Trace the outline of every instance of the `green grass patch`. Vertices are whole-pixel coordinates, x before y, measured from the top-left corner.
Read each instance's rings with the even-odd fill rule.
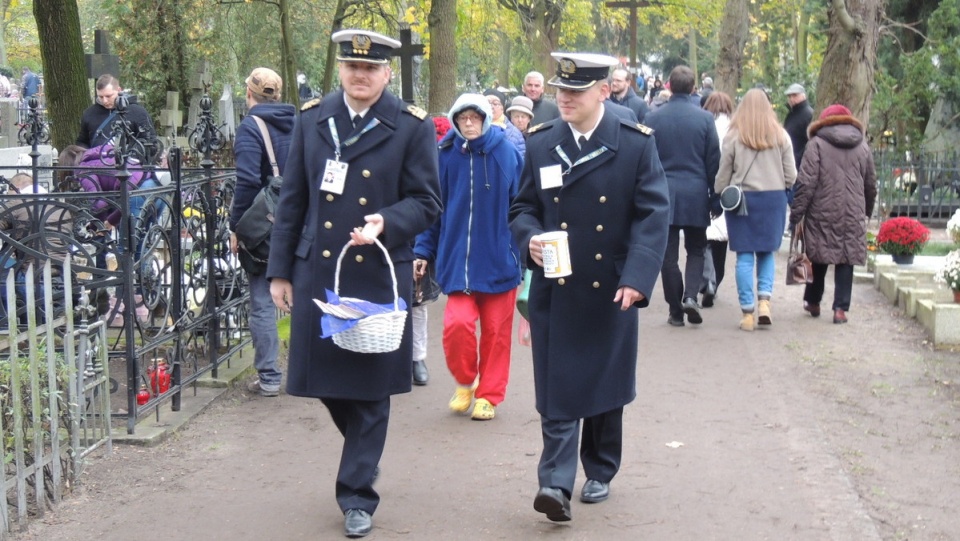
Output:
[[[291,317],[292,316],[288,315],[278,320],[277,324],[278,330],[278,335],[280,340],[285,342],[289,342],[291,330]]]
[[[948,242],[928,242],[920,253],[919,255],[928,256],[944,256],[953,250],[958,248],[954,243]]]

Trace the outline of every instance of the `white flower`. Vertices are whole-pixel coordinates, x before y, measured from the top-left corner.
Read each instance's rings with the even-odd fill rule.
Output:
[[[935,281],[946,286],[955,291],[960,291],[960,250],[953,250],[946,256],[944,264],[937,272],[934,277]]]
[[[960,244],[960,209],[958,209],[950,219],[947,223],[946,230],[956,244]]]

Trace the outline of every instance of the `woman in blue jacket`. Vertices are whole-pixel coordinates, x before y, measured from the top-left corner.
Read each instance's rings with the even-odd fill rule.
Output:
[[[439,163],[443,214],[431,228],[418,236],[415,248],[417,258],[425,261],[435,260],[437,281],[448,298],[444,319],[443,345],[448,367],[458,384],[449,406],[454,412],[463,413],[469,410],[474,396],[473,420],[489,420],[495,416],[495,408],[504,398],[509,375],[512,325],[517,285],[521,282],[519,251],[512,238],[508,222],[509,207],[518,190],[522,161],[520,153],[506,138],[503,130],[491,129],[492,111],[486,98],[478,94],[463,94],[448,114],[453,129],[439,142]],[[479,318],[481,329],[478,348],[476,323]]]

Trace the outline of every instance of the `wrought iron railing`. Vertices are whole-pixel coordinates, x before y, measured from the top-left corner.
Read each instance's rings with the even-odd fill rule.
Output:
[[[908,153],[901,153],[882,149],[874,152],[878,183],[878,203],[876,207],[876,216],[881,219],[897,216],[909,216],[930,222],[947,221],[960,206],[960,152],[934,153],[923,153],[913,156]]]

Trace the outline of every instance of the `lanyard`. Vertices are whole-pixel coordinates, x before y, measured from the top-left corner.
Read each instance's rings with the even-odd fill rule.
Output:
[[[329,117],[328,122],[329,127],[335,146],[335,159],[339,162],[341,154],[341,145],[338,132],[333,117]],[[346,147],[351,145],[358,141],[360,137],[380,124],[379,118],[374,118],[372,122],[369,122],[362,130],[362,131],[344,141],[342,146]]]
[[[558,144],[555,149],[555,150],[560,157],[566,164],[568,167],[561,175],[566,175],[576,166],[587,162],[597,157],[608,150],[607,147],[603,146],[596,150],[578,159],[575,163],[571,163],[570,159]]]

